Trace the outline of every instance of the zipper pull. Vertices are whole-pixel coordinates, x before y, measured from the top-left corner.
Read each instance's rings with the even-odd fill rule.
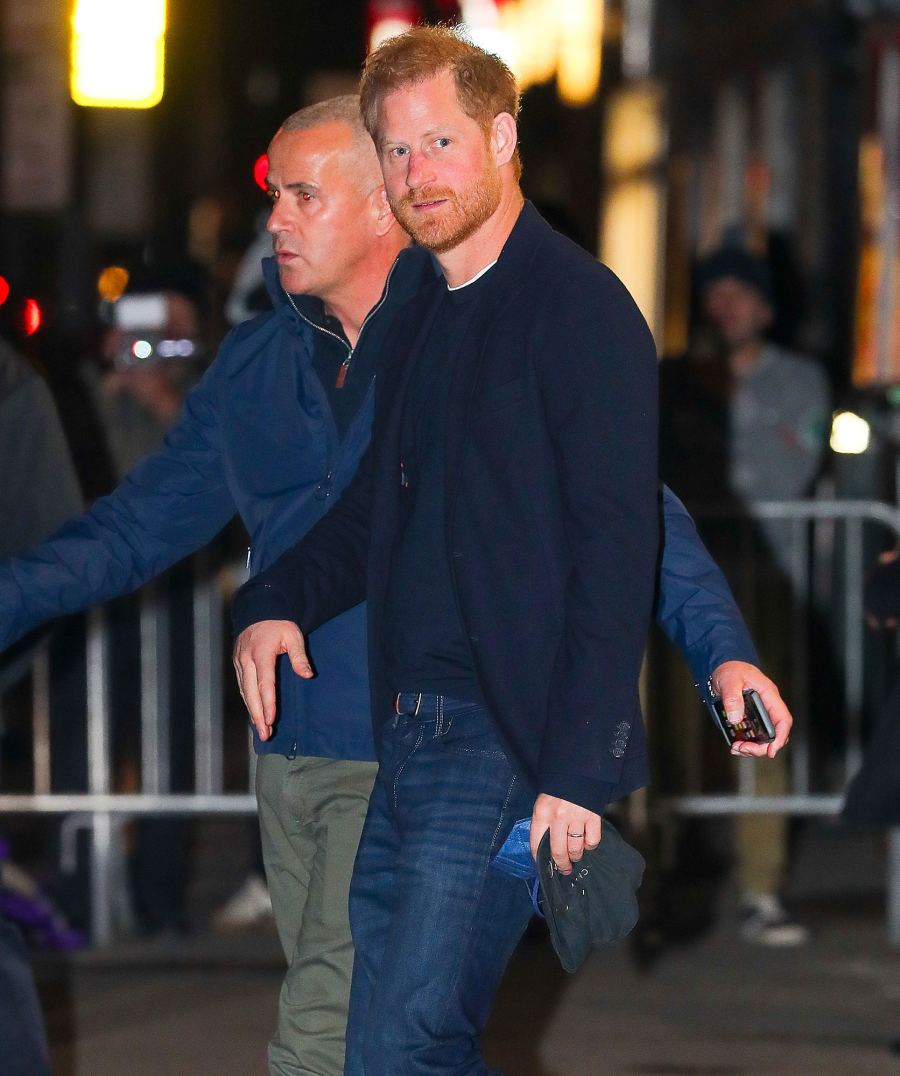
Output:
[[[343,388],[352,356],[352,351],[342,363],[336,378],[335,387],[339,389]]]

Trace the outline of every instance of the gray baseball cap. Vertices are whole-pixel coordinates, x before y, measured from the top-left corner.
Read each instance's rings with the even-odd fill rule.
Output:
[[[645,863],[639,852],[624,840],[612,823],[603,819],[601,841],[596,848],[587,850],[569,875],[562,875],[551,857],[549,831],[544,834],[539,846],[537,866],[542,898],[542,909],[547,921],[553,945],[564,969],[572,973],[579,968],[592,949],[622,941],[630,932],[638,921],[637,891],[642,881]]]

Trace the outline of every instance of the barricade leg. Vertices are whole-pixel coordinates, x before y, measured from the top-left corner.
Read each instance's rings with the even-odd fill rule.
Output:
[[[895,827],[889,832],[888,841],[887,913],[889,944],[895,948],[900,948],[900,827]]]
[[[108,812],[97,812],[92,815],[90,859],[91,897],[91,928],[92,944],[96,946],[107,946],[113,941],[113,921],[114,871],[116,850],[114,843],[115,836],[112,815]]]

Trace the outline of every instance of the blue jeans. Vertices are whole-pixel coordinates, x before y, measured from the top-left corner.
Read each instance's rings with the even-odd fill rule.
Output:
[[[356,952],[350,1000],[345,1076],[417,1076],[437,1073],[460,1076],[484,1076],[490,1072],[481,1058],[479,1041],[502,973],[528,922],[532,908],[526,882],[489,867],[491,857],[503,843],[514,821],[531,811],[533,797],[516,778],[483,707],[443,697],[423,695],[418,713],[397,715],[385,731],[380,748],[379,769],[357,857],[350,894],[350,924]],[[400,709],[412,709],[417,696],[403,696]]]

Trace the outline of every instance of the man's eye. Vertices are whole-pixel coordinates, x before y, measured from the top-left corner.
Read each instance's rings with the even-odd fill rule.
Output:
[[[447,148],[451,143],[451,139],[448,137],[441,137],[436,140],[436,145],[441,148]]]
[[[310,192],[306,191],[302,191],[299,196],[301,201],[305,202],[309,202],[313,199],[314,195]]]
[[[277,201],[279,197],[279,192],[270,188],[271,189],[267,189],[265,193],[268,200],[273,203]]]
[[[396,157],[400,157],[405,156],[407,151],[405,147],[393,147],[390,152],[392,156]]]

